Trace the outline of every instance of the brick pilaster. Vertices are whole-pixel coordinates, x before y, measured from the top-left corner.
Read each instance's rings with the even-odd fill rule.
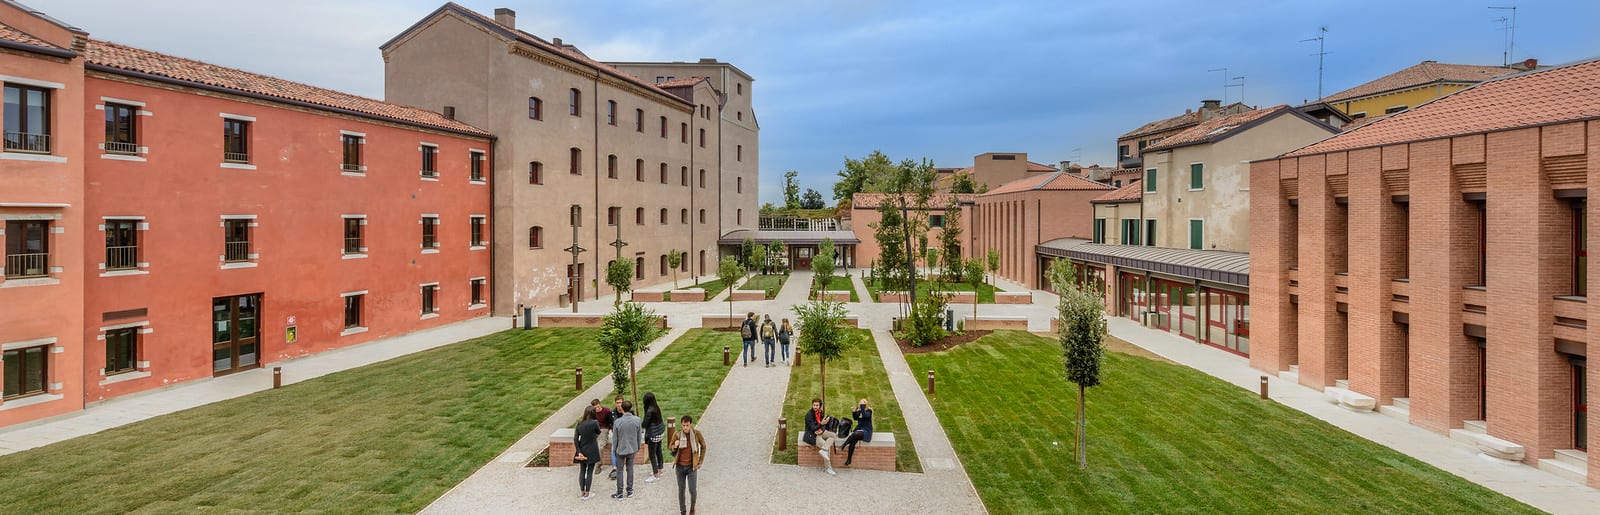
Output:
[[[1330,261],[1333,251],[1330,233],[1334,232],[1333,224],[1343,224],[1344,220],[1332,220],[1334,200],[1330,193],[1326,178],[1328,155],[1315,155],[1298,158],[1299,213],[1300,217],[1299,252],[1299,379],[1299,383],[1319,389],[1332,385],[1344,376],[1347,352],[1342,321],[1333,298],[1334,274]]]
[[[1293,312],[1289,305],[1286,270],[1289,265],[1284,250],[1286,244],[1284,227],[1294,221],[1285,219],[1287,199],[1282,187],[1280,160],[1251,163],[1250,176],[1250,231],[1253,235],[1250,246],[1252,265],[1250,291],[1252,332],[1250,359],[1252,367],[1272,375],[1286,369],[1292,360],[1285,359],[1285,347],[1293,347],[1293,337],[1283,330]]]
[[[1452,140],[1436,140],[1392,147],[1400,149],[1402,155],[1393,155],[1385,149],[1384,161],[1397,159],[1408,162],[1411,226],[1415,228],[1410,249],[1410,344],[1411,350],[1410,399],[1410,417],[1413,424],[1439,432],[1461,427],[1462,422],[1476,414],[1475,385],[1476,349],[1463,333],[1461,288],[1465,283],[1470,256],[1462,251],[1477,229],[1463,228],[1466,208],[1459,188],[1452,176]]]

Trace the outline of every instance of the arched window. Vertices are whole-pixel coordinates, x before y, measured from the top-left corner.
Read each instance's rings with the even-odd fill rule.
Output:
[[[737,177],[736,180],[736,193],[742,193],[742,177]]]
[[[659,183],[663,184],[667,184],[668,180],[668,165],[664,162],[660,164],[659,173]]]
[[[607,107],[607,123],[613,126],[617,125],[617,103],[613,100],[608,100]]]
[[[636,159],[636,181],[641,182],[643,181],[644,159]]]
[[[701,189],[706,187],[706,169],[699,169],[699,175],[698,184]]]
[[[529,227],[528,238],[528,244],[530,249],[537,249],[542,248],[542,227],[538,226]]]
[[[570,168],[570,173],[573,175],[581,175],[581,170],[582,150],[576,147],[569,148]]]
[[[643,131],[643,109],[636,109],[636,131],[642,133]]]
[[[644,208],[640,207],[636,209],[636,225],[644,225]]]
[[[644,275],[643,268],[644,261],[642,257],[637,257],[635,265],[635,279],[640,280],[644,279]]]
[[[528,164],[529,184],[536,185],[543,185],[542,163],[537,161],[533,161]]]
[[[680,180],[681,186],[687,187],[689,185],[689,181],[688,166],[683,166],[685,167],[681,167],[680,174]]]
[[[581,116],[581,92],[575,88],[569,89],[569,114],[573,116]]]
[[[659,256],[659,261],[660,275],[664,276],[669,273],[668,263],[668,259],[667,255],[663,254]]]
[[[528,118],[535,120],[542,120],[542,100],[537,97],[528,97]]]
[[[660,137],[665,139],[668,135],[668,120],[666,116],[660,116]]]
[[[668,224],[668,215],[669,211],[665,208],[661,208],[659,211],[659,223],[663,225]]]
[[[736,145],[736,161],[742,161],[742,145]]]
[[[689,212],[686,208],[680,210],[680,224],[685,224],[685,225],[689,223],[688,216]]]
[[[706,136],[705,129],[701,128],[698,133],[699,139],[699,146],[703,148],[706,146]]]
[[[607,163],[607,170],[608,178],[615,179],[617,178],[617,173],[618,159],[616,155],[613,154],[608,156]]]
[[[706,209],[700,209],[698,213],[698,219],[699,223],[704,224],[706,223]]]
[[[681,142],[687,144],[688,142],[688,123],[680,123],[680,138]]]

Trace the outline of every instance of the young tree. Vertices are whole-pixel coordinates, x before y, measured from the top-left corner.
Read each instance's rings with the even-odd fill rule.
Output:
[[[952,178],[950,187],[951,193],[960,194],[978,193],[979,187],[971,174],[964,172],[956,172]]]
[[[744,276],[746,272],[744,268],[736,257],[732,256],[725,256],[719,265],[718,274],[719,279],[723,284],[723,288],[728,291],[727,299],[728,299],[730,321],[732,320],[733,312],[733,308],[732,293],[735,281]]]
[[[801,197],[801,209],[824,209],[826,205],[822,195],[814,189],[807,188]]]
[[[648,351],[651,341],[660,335],[660,331],[656,324],[657,316],[655,312],[639,303],[630,302],[622,305],[609,314],[605,315],[598,340],[601,348],[611,359],[613,367],[614,390],[616,395],[621,395],[631,386],[633,400],[637,401],[635,354]],[[624,362],[627,366],[624,370],[621,366]]]
[[[747,266],[756,246],[752,238],[746,236],[741,243],[739,258],[741,260],[741,264],[746,264],[745,269],[748,271],[751,267]],[[733,286],[731,283],[727,285],[730,290]]]
[[[880,291],[904,290],[905,270],[907,258],[906,253],[903,219],[897,205],[891,199],[885,198],[878,208],[880,220],[874,227],[875,231],[874,237],[879,245],[880,256],[876,263],[877,271],[874,275]]]
[[[801,203],[800,190],[797,179],[798,172],[794,170],[790,170],[784,173],[784,182],[783,191],[785,203],[785,209],[797,209],[801,208]]]
[[[614,289],[614,307],[621,304],[620,298],[623,293],[631,291],[631,286],[634,276],[634,263],[626,259],[617,259],[608,264],[606,275],[606,283]]]
[[[667,255],[668,259],[668,264],[673,272],[674,282],[674,289],[678,289],[678,272],[683,263],[683,260],[685,256],[683,251],[675,250],[670,250]]]
[[[930,277],[932,271],[939,268],[941,256],[938,248],[924,248],[923,251],[925,255],[924,265],[930,272]],[[943,276],[939,280],[944,281]]]
[[[750,272],[763,273],[765,268],[766,263],[768,256],[768,247],[764,245],[755,245],[752,249],[752,251],[748,257],[746,265]]]
[[[762,215],[768,215],[773,213],[779,210],[777,206],[770,202],[764,202],[760,207],[758,212]]]
[[[785,262],[787,254],[786,244],[780,240],[771,242],[768,246],[769,271],[778,269],[779,264]]]
[[[857,334],[843,326],[847,312],[843,303],[817,300],[808,303],[792,306],[792,310],[797,316],[798,351],[818,357],[821,389],[819,398],[826,399],[826,364],[829,360],[839,358],[851,347],[857,344]]]
[[[978,302],[976,302],[977,293],[984,284],[984,265],[977,259],[965,260],[964,280],[974,289],[973,315],[976,319],[978,311]]]
[[[943,271],[944,279],[951,282],[960,282],[964,271],[960,257],[961,253],[961,245],[960,238],[963,231],[961,227],[961,213],[958,196],[949,194],[943,217],[944,226],[939,236],[939,246],[944,257],[945,265]]]
[[[988,270],[992,276],[1000,269],[1001,259],[1001,254],[998,249],[990,248],[987,253],[987,260]]]
[[[1099,384],[1104,357],[1103,339],[1107,331],[1101,296],[1092,289],[1080,288],[1076,281],[1072,264],[1067,259],[1054,260],[1047,273],[1047,278],[1059,295],[1057,310],[1060,322],[1058,335],[1064,356],[1065,379],[1078,385],[1078,411],[1077,456],[1081,470],[1087,467],[1085,389]]]
[[[815,289],[822,292],[830,282],[835,267],[834,258],[835,248],[831,238],[826,238],[819,243],[817,253],[812,257],[811,266],[816,284]]]

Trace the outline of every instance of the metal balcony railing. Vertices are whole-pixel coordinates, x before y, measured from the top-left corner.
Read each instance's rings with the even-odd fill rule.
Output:
[[[42,277],[48,276],[48,253],[37,253],[33,254],[11,254],[6,256],[5,277],[11,279]]]
[[[358,164],[344,163],[342,165],[342,171],[349,172],[362,172],[362,165]]]
[[[438,176],[438,172],[435,170],[421,170],[421,177],[435,178]]]
[[[128,270],[137,268],[137,246],[107,246],[106,267],[107,270]]]
[[[241,262],[249,260],[249,241],[230,241],[225,243],[225,254],[224,259],[228,262]]]
[[[344,240],[344,253],[351,254],[359,253],[361,249],[362,238],[358,237],[346,237]]]
[[[46,134],[19,132],[4,132],[4,150],[15,152],[50,153],[50,135]]]
[[[249,163],[249,153],[224,152],[224,161],[236,163]]]
[[[137,143],[129,142],[121,142],[107,141],[104,145],[106,153],[115,154],[119,154],[134,155],[138,153],[139,148]]]

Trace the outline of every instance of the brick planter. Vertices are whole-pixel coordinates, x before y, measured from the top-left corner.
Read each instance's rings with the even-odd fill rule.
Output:
[[[683,289],[671,290],[670,302],[702,302],[706,300],[706,293],[704,289],[698,288],[692,288],[690,289]]]
[[[880,291],[878,294],[878,302],[885,303],[894,303],[907,302],[909,298],[906,292],[894,291]]]
[[[743,313],[737,313],[732,316],[725,314],[705,314],[701,316],[701,324],[703,328],[738,327],[745,317]]]
[[[995,292],[995,304],[1032,304],[1033,301],[1031,292]]]
[[[572,327],[589,328],[599,328],[603,323],[604,314],[590,313],[547,313],[538,315],[538,326],[542,328]],[[667,329],[666,317],[657,316],[657,328]]]
[[[952,304],[972,304],[976,302],[976,292],[971,292],[961,291],[959,292],[951,292],[951,297],[948,302]]]
[[[634,291],[631,296],[632,301],[637,302],[661,302],[665,301],[665,291]]]
[[[821,300],[837,302],[850,302],[850,291],[838,291],[828,290],[820,292]]]
[[[733,301],[759,301],[766,300],[766,295],[765,291],[757,290],[735,290],[731,293]]]
[[[859,317],[855,315],[847,315],[844,320],[843,325],[854,328],[860,328],[860,324]]]
[[[575,444],[574,440],[575,430],[571,428],[562,428],[556,430],[550,437],[548,447],[549,467],[563,467],[576,465],[571,461],[575,451]],[[602,461],[609,463],[609,444],[602,442],[600,450]],[[604,431],[600,437],[604,437]]]
[[[843,465],[846,458],[847,451],[841,448],[831,454],[831,462],[835,468],[840,468],[887,471],[895,471],[896,445],[893,432],[874,432],[872,442],[859,442],[851,465],[847,467]],[[796,434],[797,464],[803,467],[822,467],[822,461],[817,448],[804,442],[803,425],[801,425],[802,434]],[[842,436],[835,442],[843,442]]]
[[[983,316],[979,317],[968,317],[965,321],[964,328],[968,330],[976,330],[980,329],[989,330],[1017,330],[1026,331],[1028,328],[1028,321],[1026,317],[1020,316]]]

